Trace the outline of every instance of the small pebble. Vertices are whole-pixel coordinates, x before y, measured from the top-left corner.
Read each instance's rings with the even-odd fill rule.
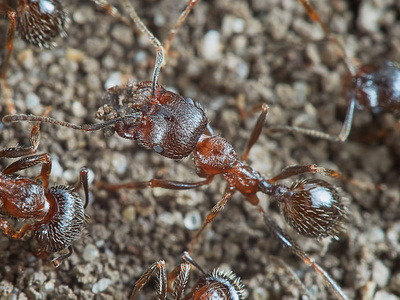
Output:
[[[94,284],[92,288],[92,292],[95,294],[97,294],[106,290],[110,284],[111,282],[111,280],[107,278],[103,278],[98,281],[98,282]]]
[[[220,35],[218,31],[214,30],[210,30],[205,34],[203,42],[202,50],[202,54],[203,58],[209,61],[215,61],[221,58],[221,48]]]
[[[136,217],[136,208],[133,206],[127,206],[122,212],[122,217],[124,222],[128,222],[129,223],[135,221]]]
[[[104,88],[107,90],[112,87],[117,86],[118,86],[122,85],[122,81],[121,72],[114,72],[110,74],[110,75],[107,79],[104,85]]]
[[[96,246],[92,244],[88,244],[85,248],[83,254],[83,259],[86,261],[91,262],[97,259],[99,256],[100,255],[98,250]]]
[[[184,226],[189,230],[199,230],[202,224],[202,220],[201,216],[198,211],[191,211],[186,214],[184,220]]]

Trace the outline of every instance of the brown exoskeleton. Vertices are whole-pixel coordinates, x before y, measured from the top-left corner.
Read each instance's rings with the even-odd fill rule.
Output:
[[[245,163],[252,147],[259,137],[268,111],[268,106],[264,104],[259,118],[251,134],[244,155],[240,159],[231,144],[224,138],[214,135],[208,127],[206,115],[200,106],[174,92],[169,91],[157,84],[157,77],[162,64],[162,59],[156,59],[153,80],[112,88],[106,97],[107,104],[100,108],[97,117],[104,121],[98,124],[78,125],[38,116],[26,115],[11,115],[3,118],[4,122],[26,121],[46,122],[83,131],[94,131],[105,128],[111,133],[115,132],[122,137],[138,141],[139,143],[165,157],[177,159],[184,158],[193,152],[196,174],[205,180],[194,182],[184,182],[154,179],[142,182],[136,182],[119,185],[104,185],[109,191],[124,188],[142,189],[148,187],[158,187],[174,190],[183,190],[197,188],[210,183],[217,175],[221,175],[227,183],[223,197],[212,209],[202,227],[192,240],[189,247],[190,252],[205,228],[224,208],[236,191],[242,194],[246,201],[257,208],[263,218],[269,232],[307,264],[313,267],[323,279],[339,300],[348,298],[333,278],[290,237],[280,228],[259,203],[257,193],[265,194],[278,204],[288,224],[303,236],[314,238],[335,237],[342,228],[347,211],[342,198],[335,186],[322,179],[308,179],[298,180],[289,186],[275,182],[291,177],[309,173],[345,179],[339,172],[313,165],[302,166],[298,165],[288,167],[275,177],[267,178]],[[163,51],[159,49],[160,43],[146,28],[145,32],[155,44],[159,58],[163,58]],[[102,1],[96,1],[112,15],[119,16],[117,10]],[[128,8],[131,17],[137,24],[138,18],[128,1],[123,1]],[[191,1],[187,7],[193,6],[196,1]],[[143,23],[139,23],[139,28],[143,29]]]
[[[167,274],[164,260],[157,261],[148,268],[138,280],[132,293],[130,300],[135,299],[136,294],[147,284],[153,274],[157,274],[157,299],[163,300],[167,299],[167,293],[171,291],[173,299],[177,300],[182,298],[188,281],[191,265],[196,268],[203,274],[189,294],[187,294],[184,299],[190,300],[191,299],[239,300],[244,299],[243,292],[244,285],[242,284],[241,279],[232,272],[225,272],[215,269],[208,273],[204,272],[202,268],[193,260],[186,251],[182,258],[184,262],[175,268],[171,273]]]
[[[0,228],[8,236],[15,239],[22,239],[30,232],[37,243],[39,248],[38,255],[48,255],[68,248],[68,253],[52,259],[53,264],[58,267],[62,261],[72,254],[72,244],[79,236],[88,218],[84,211],[88,203],[88,171],[84,167],[80,172],[80,181],[85,191],[85,203],[75,191],[73,187],[61,185],[49,187],[49,179],[51,168],[51,157],[48,153],[33,155],[39,146],[39,125],[35,125],[31,132],[31,147],[22,147],[18,146],[1,150],[0,157],[15,158],[20,158],[0,172]],[[14,177],[13,173],[29,168],[38,164],[42,164],[40,173],[34,180],[24,177]],[[19,220],[30,221],[17,231],[9,222],[9,218],[18,218]]]

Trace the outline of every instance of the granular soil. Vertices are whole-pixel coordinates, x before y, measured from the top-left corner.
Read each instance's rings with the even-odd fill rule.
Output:
[[[105,137],[102,132],[86,133],[42,123],[39,153],[50,152],[53,163],[51,184],[76,184],[81,166],[86,166],[95,175],[90,185],[91,200],[87,210],[90,221],[80,239],[73,244],[73,256],[56,269],[49,260],[33,256],[34,245],[31,240],[17,241],[0,234],[0,299],[127,299],[136,281],[146,268],[159,259],[164,259],[170,271],[181,262],[182,254],[209,211],[224,193],[225,183],[217,177],[210,186],[188,191],[171,191],[159,189],[127,190],[108,192],[97,187],[98,182],[117,183],[160,178],[193,182],[198,180],[191,158],[175,161],[160,156],[141,147],[134,142],[115,136]],[[301,5],[294,0],[202,1],[195,7],[173,41],[167,63],[161,72],[159,83],[201,103],[216,134],[223,136],[241,153],[257,118],[257,112],[241,120],[237,106],[239,99],[244,99],[245,109],[266,102],[270,107],[265,128],[274,125],[297,125],[333,133],[339,133],[346,110],[346,101],[342,96],[341,79],[347,71],[335,46],[324,39],[319,25],[310,22]],[[275,203],[270,203],[268,197],[260,196],[262,206],[341,286],[350,299],[400,299],[400,132],[396,115],[356,112],[352,133],[346,143],[335,143],[289,133],[270,135],[265,130],[250,153],[248,164],[270,178],[288,165],[315,164],[339,170],[349,177],[370,185],[382,185],[382,190],[369,190],[336,180],[326,179],[340,187],[350,212],[346,229],[337,241],[318,241],[299,236],[286,225]],[[37,49],[16,38],[8,72],[8,79],[17,113],[41,114],[47,105],[52,107],[50,117],[79,124],[96,123],[95,115],[105,93],[105,85],[121,82],[150,80],[156,52],[147,39],[105,13],[89,1],[70,0],[64,4],[71,19],[66,40],[58,40],[58,47],[51,49]],[[312,299],[330,299],[332,295],[316,272],[293,255],[268,233],[257,210],[238,193],[201,236],[193,254],[194,259],[205,269],[221,268],[233,271],[242,278],[249,299],[300,299],[301,290],[295,280],[281,264],[286,264],[304,284]],[[342,36],[347,51],[362,63],[390,60],[400,62],[400,5],[396,0],[374,1],[321,1],[315,3],[316,9],[332,31]],[[163,41],[185,5],[181,0],[133,2],[139,14],[157,37]],[[30,123],[1,124],[1,148],[29,144]],[[203,48],[211,29],[220,39],[220,46],[210,58]],[[154,299],[154,282],[143,289],[138,299]],[[20,173],[34,179],[37,167]],[[9,113],[3,99],[0,106],[1,117]],[[190,287],[200,274],[192,271]],[[0,163],[3,169],[12,160],[2,159]],[[7,20],[3,19],[1,25],[6,29]],[[289,185],[295,178],[285,181]]]

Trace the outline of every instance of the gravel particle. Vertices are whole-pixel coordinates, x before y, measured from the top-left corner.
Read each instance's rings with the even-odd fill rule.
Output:
[[[209,30],[205,35],[203,40],[202,53],[203,58],[211,62],[220,59],[221,53],[221,48],[220,35],[218,31],[214,30]]]
[[[99,256],[99,252],[96,246],[92,244],[88,244],[84,249],[83,256],[83,258],[85,261],[92,262],[98,258]]]
[[[97,294],[106,290],[111,283],[111,280],[107,278],[103,278],[98,281],[98,282],[94,284],[92,288],[92,292],[95,294]]]
[[[122,81],[121,72],[114,72],[110,74],[110,75],[107,79],[104,85],[104,88],[107,90],[112,87],[117,86],[118,86],[122,85]]]
[[[122,217],[124,222],[128,222],[129,223],[135,221],[136,217],[136,208],[133,206],[127,206],[122,212]]]
[[[386,286],[391,276],[391,273],[389,268],[380,260],[377,260],[373,262],[372,271],[372,277],[373,279],[377,284],[380,288]]]
[[[202,224],[202,219],[200,213],[197,211],[190,211],[185,215],[184,222],[184,226],[189,230],[195,230],[200,229],[200,228]]]

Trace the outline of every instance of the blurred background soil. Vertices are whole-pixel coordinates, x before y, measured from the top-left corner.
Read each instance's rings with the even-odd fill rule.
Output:
[[[197,182],[191,158],[176,162],[139,147],[135,142],[115,136],[105,138],[102,132],[86,133],[42,123],[40,153],[50,152],[53,162],[51,184],[76,184],[81,166],[86,166],[94,176],[90,185],[91,201],[87,209],[91,221],[80,239],[74,243],[74,254],[56,270],[48,260],[35,258],[33,241],[14,241],[0,233],[0,299],[127,299],[137,279],[151,263],[164,258],[170,271],[181,261],[182,254],[209,211],[222,197],[226,183],[218,178],[209,186],[195,190],[178,192],[159,189],[127,190],[112,193],[95,187],[98,182],[117,183],[158,178]],[[339,132],[346,112],[346,102],[341,93],[341,79],[346,70],[335,47],[325,40],[319,26],[310,22],[301,5],[294,0],[208,1],[200,0],[173,41],[167,63],[161,72],[159,83],[201,103],[215,132],[229,140],[241,154],[258,114],[257,112],[242,121],[236,104],[242,96],[246,108],[266,102],[270,107],[266,125],[295,125],[318,129],[335,134]],[[275,204],[261,194],[261,202],[271,215],[338,283],[351,299],[399,299],[400,292],[400,129],[394,129],[398,120],[391,114],[374,115],[368,112],[357,112],[349,140],[341,144],[290,134],[268,135],[265,130],[249,155],[248,163],[269,178],[292,164],[315,164],[339,170],[351,178],[385,187],[382,191],[362,189],[336,180],[332,181],[341,188],[350,212],[347,228],[338,241],[317,241],[299,236],[285,224]],[[47,105],[52,107],[50,117],[79,124],[96,123],[95,115],[107,87],[132,81],[150,80],[156,52],[146,39],[105,13],[88,0],[64,1],[70,17],[68,37],[59,41],[54,49],[37,49],[16,38],[8,72],[8,82],[12,90],[17,113],[41,114]],[[205,269],[221,268],[233,271],[243,279],[249,299],[300,299],[300,291],[292,278],[288,277],[271,256],[276,256],[292,268],[315,299],[330,299],[330,293],[314,270],[308,267],[270,236],[256,210],[237,192],[230,203],[201,236],[192,257]],[[397,0],[374,1],[323,0],[312,3],[330,29],[343,37],[348,52],[362,63],[390,60],[400,61],[400,4]],[[133,1],[139,14],[157,37],[164,40],[185,5],[183,0]],[[30,124],[0,124],[0,148],[29,144]],[[140,295],[139,299],[153,299],[153,282]],[[207,54],[214,46],[210,29],[220,43],[215,53]],[[0,109],[1,117],[9,113],[2,98]],[[38,169],[34,168],[20,174],[34,177]],[[1,33],[5,31],[9,21],[3,17]],[[3,169],[12,160],[2,159],[0,163]],[[193,270],[191,280],[199,278],[199,273]]]

